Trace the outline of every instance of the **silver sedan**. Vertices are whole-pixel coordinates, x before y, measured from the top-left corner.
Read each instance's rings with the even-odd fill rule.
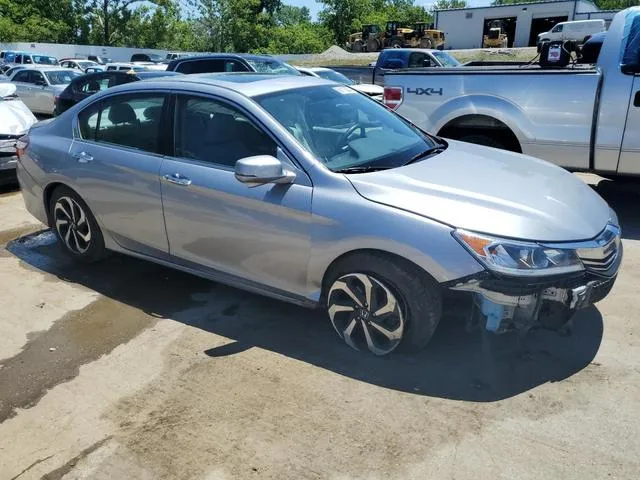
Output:
[[[61,93],[71,81],[82,73],[75,70],[64,68],[46,67],[31,67],[22,69],[17,71],[11,76],[10,81],[16,85],[17,93],[22,100],[33,113],[52,115],[54,114],[55,97]]]
[[[516,154],[432,137],[372,99],[345,86],[318,78],[241,73],[192,75],[139,82],[109,89],[85,100],[47,124],[38,124],[18,142],[18,174],[27,210],[54,229],[64,252],[82,262],[96,262],[111,249],[307,307],[326,307],[334,329],[349,346],[379,355],[425,347],[440,321],[444,295],[451,289],[472,297],[476,317],[493,333],[540,324],[554,329],[570,319],[575,312],[607,296],[614,282],[623,255],[617,216],[599,196],[576,177],[548,163]]]

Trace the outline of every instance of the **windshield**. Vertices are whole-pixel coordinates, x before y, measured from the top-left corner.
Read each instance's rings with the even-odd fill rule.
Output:
[[[80,67],[84,69],[97,66],[99,65],[95,62],[91,61],[80,61],[78,62],[77,62]]]
[[[344,75],[340,73],[333,70],[318,70],[314,72],[319,76],[319,77],[330,80],[347,85],[352,85],[356,83]]]
[[[53,71],[45,71],[43,72],[46,77],[51,85],[62,85],[70,83],[73,79],[77,77],[82,75],[82,73],[76,71],[70,70],[55,70]]]
[[[386,109],[383,105],[360,94],[348,87],[324,85],[290,90],[259,96],[254,99],[294,136],[298,142],[333,171],[357,167],[371,167],[390,168],[403,165],[420,153],[437,146],[435,140],[424,134],[397,115]]]
[[[32,55],[33,62],[37,64],[48,65],[57,65],[58,62],[56,58],[51,56]]]
[[[459,61],[454,58],[453,56],[448,53],[439,50],[435,50],[431,52],[436,59],[440,61],[444,67],[456,67],[461,65]]]
[[[275,59],[251,59],[247,58],[246,61],[256,72],[265,73],[291,75],[302,75],[295,68],[283,62],[281,62]]]

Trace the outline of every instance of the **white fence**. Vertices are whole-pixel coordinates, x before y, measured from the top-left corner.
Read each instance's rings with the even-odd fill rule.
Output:
[[[0,50],[5,50],[27,52],[46,54],[59,58],[85,57],[89,55],[97,55],[110,58],[115,62],[125,62],[129,61],[133,53],[155,53],[160,55],[164,58],[168,52],[167,50],[133,48],[125,47],[111,47],[82,45],[20,42],[21,43],[0,43]],[[293,60],[307,57],[309,55],[276,55],[276,57],[286,60]]]

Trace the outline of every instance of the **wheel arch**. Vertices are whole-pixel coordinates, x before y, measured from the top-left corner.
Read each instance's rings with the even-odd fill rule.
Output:
[[[336,269],[340,264],[348,258],[357,255],[367,255],[381,257],[392,260],[418,272],[428,277],[438,284],[437,280],[428,272],[422,267],[416,263],[399,254],[375,248],[359,248],[342,253],[331,262],[324,271],[322,279],[320,297],[320,304],[326,307],[327,293],[330,286],[329,284]]]
[[[43,196],[44,208],[46,214],[49,228],[53,226],[51,217],[50,204],[51,199],[54,191],[59,187],[63,187],[68,188],[78,194],[73,188],[66,184],[59,181],[55,181],[48,184],[45,188],[43,192]]]
[[[464,95],[444,103],[434,110],[430,116],[433,131],[442,136],[443,132],[462,121],[467,121],[472,118],[494,122],[498,122],[511,132],[513,136],[517,139],[520,151],[524,150],[522,146],[534,140],[533,127],[522,110],[514,104],[504,99],[490,95]],[[485,126],[491,128],[490,123]]]
[[[485,136],[493,139],[501,143],[507,150],[522,154],[522,146],[518,138],[510,127],[503,122],[490,116],[475,114],[469,114],[457,118],[451,121],[441,128],[437,135],[456,140],[460,140],[470,136]]]

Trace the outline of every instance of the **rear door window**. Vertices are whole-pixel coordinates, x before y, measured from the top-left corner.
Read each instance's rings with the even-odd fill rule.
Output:
[[[119,95],[106,99],[97,106],[92,105],[79,114],[78,118],[80,131],[82,138],[108,144],[132,148],[152,153],[158,153],[160,141],[160,128],[162,115],[167,99],[167,94],[149,93],[150,94]]]
[[[204,59],[202,60],[196,60],[185,62],[181,62],[177,67],[175,71],[186,74],[207,73],[224,72],[226,67],[226,61],[223,59]]]
[[[12,80],[14,82],[19,82],[30,83],[29,75],[29,71],[18,71],[15,75]]]
[[[84,79],[75,86],[75,91],[87,95],[91,95],[100,91],[105,90],[109,87],[110,78],[107,76],[103,76],[99,77],[95,77],[88,79]]]

